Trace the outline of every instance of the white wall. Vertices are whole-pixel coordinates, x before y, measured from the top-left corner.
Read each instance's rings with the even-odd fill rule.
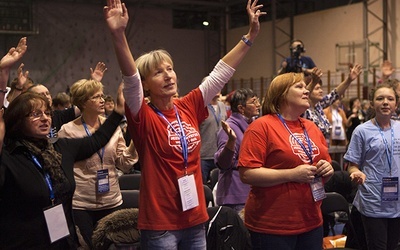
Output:
[[[363,16],[363,4],[359,3],[307,14],[294,17],[294,37],[301,40],[305,43],[306,55],[311,57],[319,68],[325,72],[329,71],[333,72],[331,82],[332,86],[339,84],[341,80],[340,76],[342,72],[348,72],[346,70],[335,73],[336,69],[336,44],[363,42],[364,33]],[[248,81],[250,77],[257,79],[261,77],[267,78],[274,75],[272,62],[274,54],[272,47],[272,26],[271,22],[261,24],[261,32],[254,44],[251,50],[237,70],[233,78],[236,83],[242,79],[245,86],[249,86]],[[400,56],[397,52],[400,48],[398,22],[399,24],[400,3],[395,0],[389,0],[389,6],[388,11],[389,19],[388,23],[389,33],[389,38],[388,59],[392,61],[394,66],[397,68],[400,61]],[[376,31],[370,35],[370,41],[382,44],[382,23],[370,14],[368,14],[368,31]],[[229,31],[228,36],[228,48],[232,48],[240,38],[242,34],[247,33],[248,27],[242,27]],[[379,0],[369,5],[369,10],[382,18],[382,0]],[[370,48],[370,61],[377,60],[378,67],[383,60],[377,49]],[[289,20],[285,19],[278,22],[278,26],[289,33]],[[356,62],[364,65],[364,56],[361,50],[356,50]],[[277,44],[281,44],[289,39],[277,31]],[[284,55],[289,55],[289,44],[277,50]],[[369,73],[368,81],[364,84],[371,86],[372,77]],[[278,69],[282,58],[276,59],[276,68]],[[400,78],[399,72],[396,72],[395,77]],[[355,94],[356,90],[352,89],[351,95]],[[352,88],[357,86],[353,83]],[[378,75],[380,69],[377,67]]]

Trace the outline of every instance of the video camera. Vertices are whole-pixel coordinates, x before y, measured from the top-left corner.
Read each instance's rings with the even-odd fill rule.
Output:
[[[296,47],[292,48],[291,47],[292,56],[296,58],[299,58],[302,52],[303,54],[305,51],[304,47],[300,44],[299,43]]]

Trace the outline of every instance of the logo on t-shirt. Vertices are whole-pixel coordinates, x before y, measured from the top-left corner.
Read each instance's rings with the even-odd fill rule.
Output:
[[[309,151],[309,147],[308,142],[304,134],[302,133],[295,133],[292,135],[290,135],[289,140],[292,150],[292,152],[296,155],[305,163],[310,163],[310,160],[308,156],[301,145],[300,146],[298,141],[299,141],[303,144],[306,150]],[[320,154],[320,150],[319,149],[312,140],[311,138],[309,139],[312,151],[311,154],[313,159]],[[296,137],[298,140],[294,139]]]
[[[173,121],[167,128],[168,134],[168,141],[170,146],[174,148],[180,152],[182,152],[180,137],[182,135],[181,130],[181,129],[178,122],[177,121]],[[192,125],[182,121],[182,124],[188,145],[188,152],[192,152],[197,146],[200,142],[200,134]]]

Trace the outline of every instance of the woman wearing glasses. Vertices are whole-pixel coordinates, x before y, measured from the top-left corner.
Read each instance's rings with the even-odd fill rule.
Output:
[[[5,142],[1,156],[0,179],[0,249],[77,249],[77,239],[72,215],[72,198],[75,188],[75,184],[73,168],[74,162],[83,160],[91,156],[107,144],[122,119],[123,106],[119,105],[116,110],[92,136],[79,139],[58,139],[54,144],[49,142],[48,135],[52,124],[51,107],[47,98],[35,93],[27,92],[18,96],[9,106],[4,116],[4,120],[6,129]]]
[[[137,161],[137,156],[136,151],[132,143],[127,148],[122,131],[119,127],[105,147],[102,148],[89,158],[85,160],[75,162],[74,167],[74,175],[76,183],[76,189],[73,198],[73,211],[75,222],[88,246],[92,246],[91,241],[93,230],[98,220],[118,209],[122,202],[122,196],[119,188],[117,168],[127,173]],[[82,115],[74,120],[62,126],[59,132],[59,137],[76,138],[80,138],[89,136],[97,130],[106,120],[104,116],[105,97],[103,93],[103,86],[101,82],[93,80],[82,79],[72,85],[70,91],[72,98],[72,103],[78,107],[81,111]]]
[[[239,172],[237,167],[237,163],[239,156],[239,152],[244,132],[255,117],[259,115],[260,111],[260,103],[255,93],[250,88],[244,88],[235,91],[231,98],[230,103],[232,114],[225,122],[221,120],[223,130],[218,131],[217,140],[218,151],[215,154],[215,160],[216,164],[220,170],[218,181],[216,201],[217,204],[232,207],[236,212],[240,212],[244,207],[250,189],[250,185],[241,182]]]

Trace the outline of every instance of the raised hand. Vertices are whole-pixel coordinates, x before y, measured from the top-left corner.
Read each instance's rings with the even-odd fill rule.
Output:
[[[257,4],[258,0],[255,0],[253,3],[252,0],[248,0],[247,7],[246,9],[248,14],[250,27],[249,34],[253,39],[257,36],[260,30],[260,26],[259,17],[263,15],[266,15],[267,13],[260,10],[263,6],[262,4],[258,5]]]
[[[111,32],[124,31],[127,25],[129,18],[126,6],[119,0],[107,0],[107,6],[105,6],[103,10],[105,19],[109,28]]]
[[[12,67],[18,60],[22,58],[27,49],[26,40],[27,40],[26,37],[22,37],[19,42],[17,46],[18,47],[12,47],[8,52],[0,61],[0,69],[4,69]]]
[[[227,122],[222,120],[221,123],[221,125],[223,129],[228,136],[230,140],[236,140],[237,137],[236,136],[235,132],[232,130]]]
[[[21,63],[17,70],[17,74],[18,84],[15,86],[19,89],[22,89],[26,82],[29,74],[29,71],[27,71],[23,72],[23,69],[24,65],[25,64]]]
[[[390,61],[386,60],[383,63],[381,68],[382,72],[382,78],[385,79],[389,78],[394,72],[395,70],[395,68],[393,68],[392,63]]]
[[[355,80],[362,72],[362,66],[359,64],[355,64],[351,69],[350,67],[349,79],[350,77],[351,81]]]
[[[91,74],[91,78],[96,81],[101,82],[102,78],[103,78],[104,74],[107,69],[104,62],[98,62],[94,70],[91,68],[90,67]]]

